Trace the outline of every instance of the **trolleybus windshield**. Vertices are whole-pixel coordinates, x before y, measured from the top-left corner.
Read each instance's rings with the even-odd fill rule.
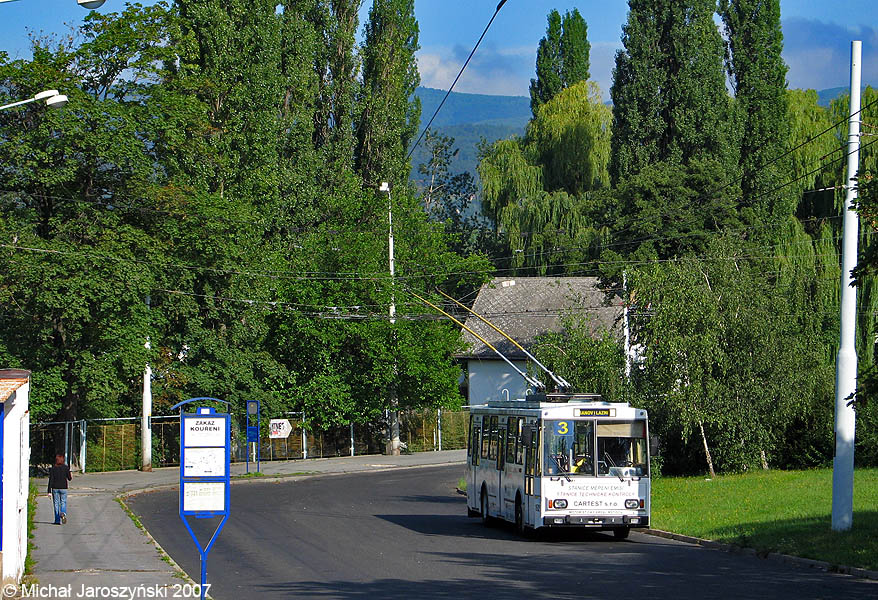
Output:
[[[575,476],[648,477],[648,465],[645,421],[607,423],[590,420],[544,420],[544,474],[551,476]]]

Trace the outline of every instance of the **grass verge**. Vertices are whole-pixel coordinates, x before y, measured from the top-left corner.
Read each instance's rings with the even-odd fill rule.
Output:
[[[29,480],[29,485],[27,501],[27,554],[25,558],[23,578],[21,583],[26,585],[38,583],[34,573],[34,568],[36,564],[33,554],[36,547],[33,542],[34,536],[36,510],[37,508],[37,498],[39,494],[38,488],[33,480]]]
[[[711,480],[703,477],[687,478],[658,478],[653,481],[652,498],[652,525],[658,529],[753,548],[762,553],[776,552],[829,562],[834,565],[878,570],[878,469],[860,469],[855,472],[853,528],[847,532],[831,531],[832,471],[828,469],[804,471],[763,471],[745,474],[721,476]]]
[[[232,475],[230,480],[246,480],[256,478],[267,477],[274,479],[309,476],[319,474],[317,471],[308,471],[274,474],[269,474],[254,471],[248,474]]]

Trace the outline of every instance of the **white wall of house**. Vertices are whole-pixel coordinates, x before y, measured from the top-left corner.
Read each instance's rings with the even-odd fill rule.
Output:
[[[528,391],[528,383],[503,360],[467,360],[469,382],[468,382],[469,396],[468,400],[471,405],[483,404],[490,400],[506,399],[506,395],[503,390],[508,389],[510,399],[523,399]],[[525,361],[512,361],[518,368],[525,372],[527,368]]]
[[[23,574],[27,548],[27,501],[29,477],[30,442],[29,435],[29,383],[23,383],[2,405],[5,415],[3,421],[3,437],[2,518],[2,576],[2,584],[19,582]]]

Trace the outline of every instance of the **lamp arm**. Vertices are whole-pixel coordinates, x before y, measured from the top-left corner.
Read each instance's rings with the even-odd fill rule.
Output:
[[[0,110],[4,110],[7,109],[32,102],[36,100],[35,98],[30,98],[28,99],[12,103],[6,105],[0,106]],[[0,0],[0,2],[5,1],[14,1],[12,0]]]

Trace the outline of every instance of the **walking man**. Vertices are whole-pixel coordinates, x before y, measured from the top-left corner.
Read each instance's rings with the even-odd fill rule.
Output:
[[[55,518],[54,524],[67,524],[67,519],[66,511],[67,507],[68,481],[72,481],[72,477],[69,465],[65,464],[63,454],[56,454],[55,463],[50,470],[48,484],[48,494],[53,500]]]

